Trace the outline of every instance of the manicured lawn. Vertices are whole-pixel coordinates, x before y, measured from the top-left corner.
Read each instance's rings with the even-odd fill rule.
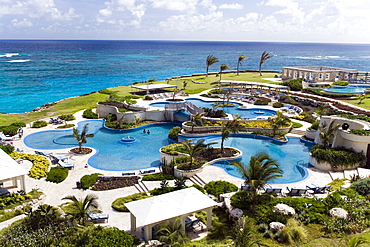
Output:
[[[361,103],[360,105],[359,103],[359,99],[343,100],[342,101],[346,102],[359,107],[367,109],[370,109],[370,98],[365,98]]]

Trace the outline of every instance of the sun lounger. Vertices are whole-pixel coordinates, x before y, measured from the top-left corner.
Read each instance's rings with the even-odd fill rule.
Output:
[[[91,220],[97,221],[99,223],[107,223],[109,218],[109,214],[98,214],[88,213],[88,217],[89,216]]]
[[[122,173],[122,176],[131,176],[135,175],[135,172],[125,172],[127,173]]]
[[[241,184],[241,190],[244,191],[252,191],[252,189],[250,185],[246,184]]]
[[[4,133],[2,132],[0,132],[0,139],[3,141],[11,141],[15,138],[13,137],[12,137],[4,135]]]
[[[65,168],[72,169],[74,168],[74,163],[72,162],[67,163],[62,161],[60,161],[59,160],[58,165]]]
[[[306,194],[307,193],[307,189],[297,188],[291,188],[287,187],[288,192],[287,196],[301,196]]]
[[[198,225],[201,226],[201,220],[197,218],[193,217],[188,217],[188,215],[185,219],[185,228],[187,231],[191,230],[195,230],[194,227]]]
[[[331,186],[320,186],[313,184],[310,186],[306,186],[307,189],[312,191],[313,194],[322,194],[326,193]]]
[[[274,188],[270,187],[266,187],[264,188],[265,192],[264,190],[265,193],[276,194],[281,194],[282,190],[282,188]]]
[[[155,169],[153,169],[149,170],[139,171],[139,174],[145,174],[154,173],[155,171]]]
[[[48,156],[52,155],[52,152],[44,151],[35,151],[36,154],[43,156]]]
[[[4,188],[0,188],[0,196],[7,195],[11,193],[7,190],[9,189]]]

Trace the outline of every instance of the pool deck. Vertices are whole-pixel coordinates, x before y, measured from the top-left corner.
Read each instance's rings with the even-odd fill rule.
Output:
[[[69,172],[67,179],[61,183],[57,184],[46,182],[44,178],[36,180],[26,176],[26,185],[27,191],[36,188],[42,190],[46,196],[42,202],[53,206],[57,206],[63,204],[62,198],[66,196],[73,195],[78,198],[82,198],[89,194],[97,195],[99,206],[103,213],[109,213],[109,222],[101,225],[107,225],[116,227],[123,230],[130,230],[130,217],[129,213],[117,212],[111,208],[111,203],[117,198],[122,197],[139,192],[134,186],[106,191],[95,191],[76,189],[76,181],[79,181],[82,176],[86,174],[101,173],[107,176],[121,176],[122,171],[102,171],[89,166],[85,168],[88,158],[92,156],[95,152],[88,155],[76,155],[68,153],[70,148],[53,150],[53,155],[65,155],[69,157],[69,160],[75,163],[75,168]],[[281,187],[285,192],[287,186],[291,187],[304,188],[312,183],[325,185],[333,180],[327,172],[319,171],[315,169],[309,169],[309,176],[304,180],[299,182],[287,184],[274,184],[274,187]],[[213,166],[207,166],[198,176],[205,182],[217,180],[224,180],[236,184],[239,188],[244,179],[234,177],[228,174],[221,168]],[[34,154],[35,150],[26,146],[21,139],[16,138],[13,142],[14,146],[22,150],[26,153]],[[40,129],[33,129],[28,126],[24,128],[24,136],[40,131],[56,129],[57,125],[53,125],[49,124],[48,126]],[[154,181],[152,182],[144,182],[149,190],[159,187],[161,181]],[[86,120],[82,118],[82,111],[74,114],[76,120],[68,122],[76,124],[80,121]],[[28,160],[20,164],[28,171],[32,165]],[[0,223],[0,229],[4,228],[17,218]],[[370,176],[370,171],[363,169],[360,175],[365,176]],[[303,122],[304,126],[299,129],[304,130],[311,125]],[[163,101],[163,99],[147,102],[150,103]],[[187,185],[192,185],[192,181],[187,181]],[[299,137],[290,133],[288,136]],[[171,186],[174,181],[170,181]],[[338,177],[342,176],[339,173]],[[297,122],[301,121],[293,120]]]

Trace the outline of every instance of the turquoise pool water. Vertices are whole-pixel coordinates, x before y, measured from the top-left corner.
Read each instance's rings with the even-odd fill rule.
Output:
[[[238,114],[242,116],[242,118],[257,119],[255,118],[264,117],[268,117],[274,115],[276,115],[276,111],[272,110],[257,108],[240,108],[243,104],[236,102],[231,102],[235,105],[231,106],[228,106],[223,108],[225,112],[230,114],[233,115]],[[216,103],[224,103],[221,101],[204,101],[200,99],[194,98],[189,98],[185,100],[189,102],[190,102],[201,108],[205,107],[206,108],[212,108],[215,102]],[[157,107],[164,107],[170,103],[166,102],[157,102],[155,103],[151,103],[150,106]]]
[[[167,137],[169,130],[176,125],[172,123],[165,123],[148,126],[132,130],[119,131],[100,128],[103,122],[100,120],[89,120],[78,123],[80,128],[88,122],[91,131],[96,135],[92,138],[88,138],[88,142],[84,146],[92,147],[98,150],[97,154],[91,157],[88,162],[91,166],[98,169],[114,171],[121,171],[143,169],[160,165],[159,158],[159,150],[161,147],[169,144]],[[252,135],[243,135],[239,134],[231,137],[225,142],[225,146],[232,146],[242,150],[243,154],[241,161],[247,164],[251,156],[261,151],[265,152],[278,161],[284,171],[284,176],[276,180],[275,183],[287,183],[301,180],[306,176],[305,169],[298,169],[296,164],[308,164],[308,155],[312,145],[301,143],[299,139],[290,137],[288,142],[283,144],[272,140]],[[26,145],[32,148],[41,150],[60,149],[74,147],[78,144],[72,134],[72,130],[53,130],[35,133],[25,137],[24,141]],[[226,162],[214,165],[221,167],[231,175],[239,177],[237,170]],[[135,138],[136,141],[132,143],[124,143],[120,142],[121,139],[129,136]],[[206,141],[220,141],[220,136],[208,136]],[[143,132],[144,128],[151,131],[149,135]]]
[[[339,87],[334,87],[323,89],[323,91],[333,93],[364,93],[364,91],[366,88],[370,88],[370,85],[361,85],[357,86],[353,86]]]

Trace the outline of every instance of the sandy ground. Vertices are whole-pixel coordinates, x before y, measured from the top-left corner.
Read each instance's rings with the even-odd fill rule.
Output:
[[[129,213],[123,213],[114,211],[111,207],[111,203],[117,198],[139,192],[135,187],[122,188],[108,191],[99,191],[81,190],[76,188],[76,182],[84,175],[98,172],[108,176],[120,176],[123,171],[103,171],[90,167],[85,168],[88,158],[92,156],[95,152],[88,155],[74,155],[69,153],[69,149],[53,150],[53,155],[64,155],[68,156],[70,161],[75,163],[75,168],[71,170],[66,180],[61,183],[57,184],[46,182],[45,179],[36,180],[26,176],[26,184],[27,192],[35,188],[43,191],[46,195],[44,203],[56,206],[60,205],[64,202],[62,198],[69,195],[74,195],[79,198],[81,198],[89,194],[93,194],[97,196],[101,211],[109,214],[109,222],[103,225],[114,226],[123,230],[130,230],[130,218]],[[286,184],[276,184],[275,187],[280,187],[285,190],[287,186],[292,187],[302,188],[313,183],[325,185],[333,180],[328,173],[319,171],[314,169],[309,169],[309,176],[304,180],[296,183]],[[229,175],[222,169],[214,166],[207,166],[198,176],[206,182],[217,180],[223,180],[228,181],[240,186],[243,180]],[[34,153],[35,150],[28,147],[24,144],[22,139],[17,138],[13,143],[16,148],[20,148],[26,153]],[[24,130],[24,136],[40,131],[55,129],[57,126],[49,124],[48,126],[41,129],[31,129],[28,125]],[[158,187],[160,182],[145,182],[145,185],[150,189]],[[76,123],[82,120],[82,111],[75,114],[76,119],[70,123]],[[13,221],[21,217],[16,218],[2,223],[0,223],[0,229],[7,226]],[[31,162],[25,161],[21,164],[25,169],[29,170],[31,166]],[[366,176],[370,175],[368,170],[361,170],[361,175]],[[303,122],[304,126],[300,130],[304,130],[310,125]],[[142,103],[141,101],[137,104],[145,104],[152,103],[153,101]],[[338,173],[336,176],[343,178],[343,174]],[[189,180],[187,186],[192,184]],[[163,99],[156,101],[164,101]],[[293,135],[290,136],[298,137]]]

